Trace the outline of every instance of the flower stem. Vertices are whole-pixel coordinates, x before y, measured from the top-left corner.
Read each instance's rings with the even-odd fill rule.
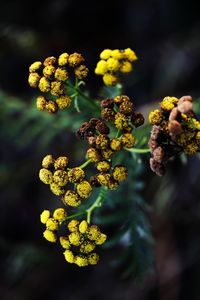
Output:
[[[91,215],[94,209],[97,209],[95,208],[100,207],[105,197],[105,196],[107,189],[108,188],[102,187],[100,192],[98,196],[92,205],[86,210],[87,214],[87,221],[89,225],[91,220]]]
[[[92,162],[91,158],[90,160],[89,158],[88,160],[83,163],[83,164],[78,167],[82,169],[84,168]]]
[[[67,80],[66,85],[69,87],[75,92],[73,93],[77,95],[76,96],[80,95],[81,97],[90,102],[91,105],[96,108],[99,108],[99,105],[92,99],[86,95],[80,90],[79,85],[80,84],[75,84],[75,86],[68,81]]]
[[[78,216],[85,214],[86,214],[86,211],[83,211],[75,214],[69,215],[71,216],[66,217],[66,220],[71,219]]]
[[[125,148],[124,147],[125,150],[133,153],[137,153],[142,154],[151,152],[150,151],[150,149],[148,148],[141,149],[137,148],[131,148],[133,149]]]

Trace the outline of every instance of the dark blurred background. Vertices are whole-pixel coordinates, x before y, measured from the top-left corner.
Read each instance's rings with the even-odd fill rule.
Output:
[[[142,175],[146,184],[143,194],[147,202],[152,205],[151,221],[155,242],[155,268],[147,272],[143,283],[139,283],[134,276],[122,276],[121,270],[112,267],[111,260],[120,256],[124,248],[106,249],[101,252],[101,261],[97,267],[86,269],[79,269],[65,263],[58,247],[51,246],[41,237],[42,229],[38,216],[44,208],[54,208],[53,197],[37,178],[42,157],[48,152],[59,156],[69,150],[77,157],[79,144],[75,144],[73,135],[70,130],[64,128],[65,117],[59,121],[63,127],[59,132],[55,118],[43,117],[35,109],[29,114],[29,108],[36,93],[27,85],[28,67],[33,61],[43,59],[51,54],[56,56],[65,51],[71,53],[75,51],[83,53],[90,69],[94,69],[100,52],[105,48],[120,49],[131,47],[139,57],[132,75],[125,80],[126,93],[132,97],[139,108],[146,110],[155,102],[168,95],[179,96],[190,94],[195,100],[200,97],[199,75],[200,71],[200,25],[198,1],[173,0],[163,1],[156,0],[120,1],[91,1],[53,0],[36,2],[32,1],[1,1],[0,18],[0,98],[1,146],[0,185],[2,189],[0,205],[0,249],[1,253],[0,276],[0,299],[7,300],[65,299],[76,300],[110,299],[119,300],[137,300],[150,299],[169,300],[173,299],[194,300],[200,299],[200,239],[199,235],[200,221],[200,189],[198,183],[200,173],[198,157],[193,157],[186,162],[184,167],[178,163],[172,163],[165,178],[159,179],[148,171]],[[91,70],[87,83],[87,87],[94,97],[98,97],[98,91],[102,83],[101,78],[94,76]],[[50,130],[51,138],[44,130]]]

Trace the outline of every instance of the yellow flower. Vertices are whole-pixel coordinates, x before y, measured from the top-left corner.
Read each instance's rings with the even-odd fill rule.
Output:
[[[115,122],[114,122],[117,129],[122,129],[128,127],[129,123],[128,124],[128,119],[125,115],[121,113],[117,113],[115,116]]]
[[[37,62],[32,63],[29,68],[29,72],[35,72],[39,70],[42,65],[43,64],[39,61],[35,61]]]
[[[46,169],[42,168],[39,173],[39,177],[41,181],[45,184],[51,184],[53,180],[53,177],[52,172]]]
[[[132,148],[134,146],[135,142],[135,136],[134,138],[133,134],[129,133],[124,133],[121,138],[122,143],[124,147],[128,148]]]
[[[45,210],[41,213],[40,218],[41,223],[46,224],[46,223],[50,217],[50,211],[49,210]]]
[[[100,245],[104,244],[107,238],[108,237],[104,234],[102,232],[96,240],[95,243],[96,245]]]
[[[87,238],[92,241],[96,241],[99,237],[101,233],[99,227],[96,225],[91,225],[88,230],[87,233]]]
[[[63,94],[64,92],[64,87],[62,82],[58,81],[55,81],[51,82],[51,91],[50,89],[51,94],[55,96],[59,96]]]
[[[74,53],[70,55],[68,59],[68,62],[71,67],[76,67],[83,63],[85,61],[82,55],[78,53]]]
[[[96,246],[93,242],[87,241],[83,243],[80,248],[80,252],[84,253],[88,253],[92,252],[95,248]]]
[[[77,192],[70,190],[68,190],[64,196],[64,200],[63,198],[64,203],[70,206],[76,207],[77,206],[81,204],[81,200],[78,194],[77,193]]]
[[[49,218],[46,223],[46,225],[47,229],[53,231],[58,230],[58,226],[59,226],[58,222],[53,218]]]
[[[61,108],[62,110],[66,108],[69,108],[71,105],[71,101],[72,103],[71,97],[67,95],[61,95],[60,97],[56,99],[56,102],[60,110]]]
[[[40,80],[40,75],[37,73],[30,73],[29,75],[28,82],[31,87],[35,88],[37,87]]]
[[[163,118],[162,112],[158,109],[151,111],[149,115],[149,120],[150,124],[154,125],[158,125],[162,122]]]
[[[75,76],[79,79],[81,80],[87,77],[89,70],[85,65],[81,65],[75,68]]]
[[[114,179],[120,182],[121,181],[125,180],[127,178],[128,174],[127,168],[123,166],[115,166],[113,170],[112,175]]]
[[[112,57],[108,59],[107,62],[107,67],[109,71],[115,72],[119,70],[120,64],[118,60],[114,58],[112,58]]]
[[[97,174],[97,179],[100,184],[104,186],[107,186],[110,180],[111,176],[109,173],[99,173],[101,174]]]
[[[64,194],[65,192],[65,190],[57,184],[53,182],[53,183],[50,184],[50,188],[52,192],[52,193],[58,196],[60,196]]]
[[[84,220],[82,221],[81,222],[79,226],[79,229],[80,233],[84,234],[84,232],[85,234],[88,228],[88,224],[86,220]]]
[[[179,103],[178,102],[178,99],[174,97],[170,97],[168,96],[164,98],[160,104],[161,109],[165,110],[166,111],[170,111],[174,108],[175,104]]]
[[[76,167],[74,169],[73,167],[70,171],[69,169],[68,175],[69,179],[70,182],[75,183],[79,182],[83,180],[85,176],[85,174],[84,170],[80,169],[82,168]]]
[[[114,152],[110,149],[109,148],[107,149],[102,149],[101,152],[103,158],[106,159],[110,159],[112,156]]]
[[[53,218],[58,221],[61,222],[62,222],[66,219],[67,215],[67,214],[64,208],[57,208],[54,212],[53,214]]]
[[[38,86],[40,91],[43,92],[49,92],[51,87],[50,83],[46,77],[42,77],[39,82],[39,86]]]
[[[61,236],[59,237],[61,238],[59,238],[61,246],[65,249],[69,250],[71,246],[69,241],[67,237]]]
[[[135,53],[131,48],[127,48],[126,50],[125,48],[125,55],[127,59],[131,62],[132,62],[138,59]]]
[[[96,253],[91,253],[88,257],[88,263],[92,265],[96,265],[98,263],[99,259],[99,255]]]
[[[77,220],[74,219],[72,220],[68,223],[68,228],[70,232],[78,231],[79,225],[80,222]]]
[[[61,66],[66,66],[68,63],[69,54],[68,53],[64,53],[60,55],[58,59],[58,65]]]
[[[53,56],[49,57],[47,57],[44,61],[44,63],[43,63],[45,67],[48,65],[54,65],[56,62],[56,58]]]
[[[115,86],[117,84],[118,80],[117,76],[110,73],[105,73],[103,77],[103,82],[104,80],[105,85],[110,86]]]
[[[104,60],[110,59],[108,58],[111,57],[112,53],[112,50],[108,49],[103,50],[100,54],[100,58]]]
[[[46,104],[45,109],[50,113],[56,113],[58,109],[58,108],[57,104],[53,101],[48,101]]]
[[[88,265],[88,261],[86,257],[84,257],[77,255],[76,257],[75,255],[74,263],[80,267],[83,267]]]
[[[72,251],[68,250],[67,250],[63,253],[65,258],[68,263],[74,263],[74,255]]]
[[[71,244],[75,246],[77,246],[81,245],[84,239],[82,234],[81,234],[77,231],[73,231],[75,232],[71,232],[68,237]]]
[[[116,60],[121,60],[125,58],[125,57],[124,53],[125,55],[124,50],[114,49],[116,50],[112,50],[112,54],[111,54],[113,58],[118,59]]]
[[[47,101],[46,100],[43,96],[39,96],[38,98],[37,96],[36,102],[36,106],[38,110],[45,110],[46,108]]]
[[[100,60],[97,64],[96,68],[95,69],[95,74],[99,75],[103,75],[108,71],[107,62],[104,60]]]
[[[47,229],[47,231],[46,229],[43,233],[44,238],[48,241],[54,243],[55,243],[57,238],[56,239],[56,234],[53,232]]]
[[[100,155],[97,149],[93,148],[89,148],[87,151],[86,156],[87,159],[91,159],[92,162],[98,162],[100,159]]]
[[[121,71],[119,72],[126,73],[130,73],[131,72],[133,68],[132,69],[132,64],[128,61],[123,61],[120,66],[119,70]]]
[[[102,172],[106,172],[110,170],[111,166],[110,162],[106,161],[102,161],[98,162],[96,167],[98,171]]]
[[[121,140],[118,138],[113,138],[110,143],[110,146],[112,150],[116,151],[120,151],[122,147]]]
[[[55,69],[56,70],[54,66],[50,65],[47,65],[43,70],[43,75],[47,78],[51,78],[51,76],[55,73]]]
[[[79,183],[78,183],[76,188],[77,190],[77,192],[81,198],[85,198],[83,199],[89,198],[92,192],[92,187],[88,181],[83,181]]]
[[[109,139],[107,135],[103,134],[99,134],[96,139],[96,147],[100,149],[107,149],[109,145]]]
[[[62,68],[57,68],[55,72],[55,79],[59,81],[66,81],[69,77],[67,70]]]
[[[54,172],[53,176],[53,180],[58,186],[62,186],[61,187],[66,185],[68,181],[68,175],[66,171],[60,170],[58,170]]]
[[[55,160],[54,167],[57,171],[59,169],[64,170],[68,165],[69,161],[68,157],[64,156],[60,156],[62,157],[59,157]]]
[[[54,159],[53,159],[52,155],[47,155],[43,158],[42,163],[42,167],[47,169],[52,167],[54,163]]]
[[[195,142],[191,142],[191,143],[187,145],[184,147],[184,151],[187,155],[191,155],[195,154],[198,150],[199,147],[198,146]]]

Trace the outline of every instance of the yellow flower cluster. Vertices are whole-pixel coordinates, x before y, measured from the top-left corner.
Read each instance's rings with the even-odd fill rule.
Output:
[[[98,245],[102,245],[106,240],[107,236],[101,232],[97,225],[89,225],[86,220],[79,221],[74,219],[68,223],[68,227],[69,233],[67,236],[60,236],[60,242],[61,246],[65,249],[64,254],[63,252],[65,258],[68,263],[73,263],[80,267],[91,265],[96,265],[99,260],[99,255],[95,252],[93,252]]]
[[[68,168],[69,160],[66,156],[59,157],[56,159],[53,158],[51,154],[44,157],[42,164],[42,168],[39,173],[39,177],[42,182],[50,186],[51,191],[58,196],[62,196],[63,203],[66,205],[72,206],[74,207],[80,205],[82,200],[89,198],[92,192],[92,187],[89,181],[85,180],[85,172],[80,167]],[[69,189],[67,187],[68,184],[75,184],[75,190]]]
[[[112,86],[116,85],[119,81],[118,77],[119,73],[127,74],[131,72],[133,67],[132,66],[133,62],[138,59],[135,53],[132,49],[128,48],[124,50],[115,49],[115,50],[106,49],[101,52],[100,57],[101,60],[97,63],[97,65],[95,69],[95,73],[98,75],[102,75],[104,83],[108,86]]]
[[[54,243],[56,242],[57,238],[57,232],[63,221],[64,222],[66,220],[67,214],[64,208],[58,208],[53,212],[53,216],[51,218],[51,214],[49,210],[45,210],[41,213],[40,218],[41,223],[45,224],[46,225],[46,229],[43,233],[44,238],[48,241]]]
[[[82,55],[78,53],[74,53],[69,55],[68,53],[62,53],[58,58],[54,57],[47,57],[43,62],[37,61],[30,65],[29,70],[29,76],[28,81],[30,86],[34,88],[38,88],[41,93],[47,94],[47,96],[42,96],[42,95],[37,98],[36,105],[39,110],[45,110],[51,113],[56,113],[58,109],[62,110],[70,107],[72,99],[67,93],[67,89],[65,84],[70,77],[71,70],[73,70],[75,77],[82,80],[88,75],[88,69],[83,62],[85,61]],[[48,97],[48,96],[48,92],[52,96]],[[51,101],[47,99],[51,97]]]
[[[175,155],[178,153],[183,152],[188,155],[192,155],[196,153],[200,148],[200,144],[199,140],[200,134],[200,122],[197,120],[193,111],[192,98],[191,96],[184,96],[179,99],[175,97],[171,97],[167,96],[161,101],[160,105],[160,109],[156,109],[149,114],[149,121],[153,126],[150,141],[149,139],[149,144],[152,155],[150,162],[151,169],[158,175],[164,175],[164,167],[166,163],[170,157]]]

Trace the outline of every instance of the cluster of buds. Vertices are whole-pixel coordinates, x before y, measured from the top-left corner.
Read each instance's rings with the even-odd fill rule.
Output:
[[[101,111],[102,119],[93,118],[88,122],[84,122],[77,132],[78,137],[87,141],[89,145],[86,155],[87,159],[90,159],[96,166],[98,173],[93,176],[90,181],[92,185],[98,186],[99,185],[104,186],[110,189],[116,189],[121,181],[125,180],[128,173],[126,167],[122,165],[118,165],[112,166],[111,158],[117,153],[125,148],[132,148],[135,143],[135,138],[132,133],[133,127],[138,127],[144,123],[144,118],[142,114],[134,112],[134,106],[130,99],[126,96],[118,96],[114,99],[106,99],[101,102]],[[112,122],[118,131],[116,137],[109,137],[110,130],[105,121]]]
[[[98,62],[96,67],[95,72],[98,75],[102,75],[105,85],[110,86],[114,86],[119,82],[119,78],[118,77],[119,73],[127,74],[131,72],[133,67],[132,65],[135,60],[137,60],[137,57],[135,53],[132,49],[128,48],[124,50],[115,49],[115,50],[106,49],[101,52],[100,57],[101,60]]]
[[[46,225],[46,229],[43,233],[44,238],[50,242],[55,243],[57,239],[57,233],[59,228],[66,219],[67,215],[67,214],[64,208],[58,208],[53,212],[53,216],[51,218],[51,214],[49,210],[45,210],[41,213],[40,218],[41,223],[45,224]]]
[[[82,200],[89,198],[92,192],[92,187],[89,181],[85,180],[85,172],[80,167],[68,168],[69,160],[66,156],[59,157],[56,159],[53,158],[51,154],[44,157],[42,164],[42,168],[39,173],[39,177],[42,182],[49,185],[51,190],[54,194],[58,196],[62,196],[62,200],[65,205],[73,206],[73,207],[77,206],[81,204]],[[67,184],[73,184],[76,189],[69,189]]]
[[[60,236],[60,242],[61,246],[65,249],[64,254],[63,252],[65,258],[68,263],[74,263],[80,267],[97,264],[99,260],[99,255],[94,251],[97,245],[102,245],[106,240],[107,236],[101,232],[97,225],[89,225],[86,220],[79,221],[74,219],[68,223],[68,229],[69,231],[67,236]]]
[[[38,110],[45,110],[51,113],[56,113],[58,109],[62,110],[70,107],[72,100],[70,96],[68,95],[67,90],[65,83],[69,80],[71,71],[72,69],[76,78],[81,80],[88,76],[88,69],[83,62],[85,61],[82,55],[78,53],[74,53],[69,55],[68,53],[63,53],[57,58],[52,56],[45,59],[43,63],[41,61],[37,61],[30,65],[29,70],[29,76],[28,81],[30,86],[34,88],[38,88],[40,92],[44,93],[46,96],[39,96],[36,103]],[[47,95],[50,94],[50,96]]]
[[[200,148],[200,122],[197,120],[193,111],[192,98],[191,96],[184,96],[179,99],[175,97],[168,97],[170,96],[164,98],[160,104],[160,108],[150,112],[149,117],[149,121],[153,126],[149,143],[150,149],[152,156],[150,159],[150,167],[157,175],[162,176],[165,172],[165,166],[168,160],[173,156],[179,153],[184,153],[188,155],[192,155],[196,153]]]

